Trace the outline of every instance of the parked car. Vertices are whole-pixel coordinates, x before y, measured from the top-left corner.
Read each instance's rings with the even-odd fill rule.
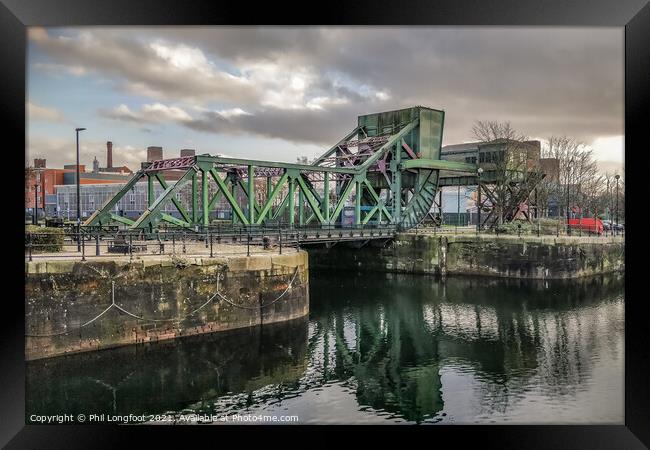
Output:
[[[599,235],[603,233],[603,223],[600,219],[590,218],[581,218],[577,219],[569,219],[568,223],[570,230],[580,230],[583,232],[597,234]]]

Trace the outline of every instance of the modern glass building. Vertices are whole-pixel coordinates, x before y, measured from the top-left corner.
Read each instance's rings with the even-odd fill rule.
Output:
[[[86,218],[99,209],[125,185],[118,183],[109,184],[89,184],[80,186],[81,206],[82,219]],[[147,208],[147,182],[142,182],[135,185],[128,194],[123,197],[115,206],[115,214],[133,219],[141,215]],[[76,217],[77,206],[76,185],[58,185],[56,189],[56,207],[53,215],[74,221]],[[211,219],[231,219],[231,211],[223,197],[210,212]],[[191,195],[191,183],[187,183],[177,194],[177,199],[190,215],[192,210]],[[181,215],[172,202],[168,202],[162,211],[181,219]],[[154,188],[156,197],[163,193],[163,188],[157,184]],[[214,195],[215,187],[211,185],[209,191],[210,199]],[[244,205],[245,201],[240,200],[240,204]],[[198,207],[201,208],[200,199]],[[175,182],[169,182],[170,186]]]

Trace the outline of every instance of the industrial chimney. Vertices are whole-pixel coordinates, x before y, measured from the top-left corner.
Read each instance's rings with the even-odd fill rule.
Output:
[[[113,167],[112,162],[112,143],[111,141],[107,141],[107,166],[105,166],[109,169]]]

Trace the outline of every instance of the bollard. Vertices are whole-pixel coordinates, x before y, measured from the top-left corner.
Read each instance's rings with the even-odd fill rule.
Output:
[[[183,231],[182,234],[182,251],[184,255],[186,252],[185,232],[186,231]]]
[[[100,247],[99,238],[99,234],[97,234],[96,237],[96,256],[100,256]]]
[[[33,244],[32,239],[32,233],[30,233],[28,234],[29,238],[28,246],[29,252],[29,260],[31,263],[32,259],[32,248]]]
[[[250,241],[251,239],[250,232],[249,230],[247,237],[247,257],[250,257]]]
[[[132,234],[129,234],[129,253],[130,261],[132,261]]]
[[[212,233],[209,233],[210,247],[210,258],[214,257],[213,256],[213,244]]]
[[[172,231],[172,245],[173,255],[175,255],[175,232]]]

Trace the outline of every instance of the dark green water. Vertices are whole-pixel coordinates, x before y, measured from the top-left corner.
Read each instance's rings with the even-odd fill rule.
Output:
[[[624,309],[622,276],[612,276],[574,281],[532,282],[478,278],[449,278],[445,283],[429,277],[379,274],[352,275],[311,272],[309,319],[233,332],[200,336],[164,343],[130,347],[33,362],[27,365],[27,421],[32,414],[166,414],[179,420],[182,414],[201,413],[220,418],[242,416],[297,416],[300,423],[623,423]]]

